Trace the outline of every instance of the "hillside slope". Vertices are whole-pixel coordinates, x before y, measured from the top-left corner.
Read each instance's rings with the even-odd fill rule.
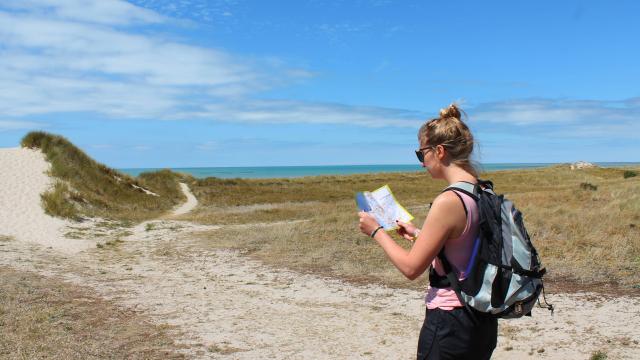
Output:
[[[47,213],[57,217],[75,219],[82,217],[99,217],[112,219],[138,221],[157,217],[186,200],[179,186],[179,180],[186,176],[166,170],[143,174],[135,178],[108,167],[94,160],[64,137],[44,132],[30,132],[21,141],[22,148],[41,149],[51,166],[48,174],[56,180],[52,190],[42,195],[43,205]]]

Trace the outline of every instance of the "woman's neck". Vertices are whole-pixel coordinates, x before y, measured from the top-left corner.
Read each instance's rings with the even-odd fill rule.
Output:
[[[476,183],[477,179],[475,176],[464,169],[452,163],[451,165],[443,169],[443,176],[449,185],[450,184],[463,181],[466,182]]]

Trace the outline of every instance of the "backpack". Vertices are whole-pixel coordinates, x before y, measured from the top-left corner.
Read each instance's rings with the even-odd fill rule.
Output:
[[[436,273],[432,266],[429,276],[431,287],[442,288],[451,287],[462,304],[472,313],[480,313],[499,318],[518,318],[530,314],[536,302],[542,307],[538,298],[542,291],[545,306],[553,313],[553,306],[546,302],[542,278],[547,270],[542,266],[536,250],[531,241],[523,222],[522,213],[516,209],[512,202],[493,191],[493,182],[478,180],[478,184],[459,182],[452,184],[442,192],[454,190],[467,194],[477,201],[479,212],[479,223],[478,236],[475,240],[471,256],[465,273],[467,277],[458,281],[458,275],[446,258],[443,247],[438,255],[446,275],[442,276]]]

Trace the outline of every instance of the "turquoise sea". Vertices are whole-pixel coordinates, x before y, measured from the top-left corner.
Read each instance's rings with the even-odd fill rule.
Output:
[[[412,165],[401,164],[397,165],[351,165],[307,166],[284,166],[262,167],[207,167],[185,168],[168,168],[176,172],[188,173],[197,178],[215,177],[222,178],[288,178],[323,175],[342,175],[368,173],[425,171],[419,164]],[[556,165],[552,163],[490,163],[481,165],[481,170],[488,171],[535,168]],[[135,177],[143,172],[150,172],[159,170],[163,168],[123,168],[118,170]],[[640,163],[603,162],[594,164],[605,167],[638,166]]]

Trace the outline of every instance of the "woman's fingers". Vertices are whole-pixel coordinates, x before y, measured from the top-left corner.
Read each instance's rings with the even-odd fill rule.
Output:
[[[396,220],[396,223],[401,227],[406,229],[407,228],[414,225],[411,225],[413,224],[402,222],[404,221]]]
[[[364,233],[368,235],[376,228],[379,226],[375,218],[368,213],[363,211],[359,211],[361,212],[358,212],[359,218],[359,224],[360,230]]]

